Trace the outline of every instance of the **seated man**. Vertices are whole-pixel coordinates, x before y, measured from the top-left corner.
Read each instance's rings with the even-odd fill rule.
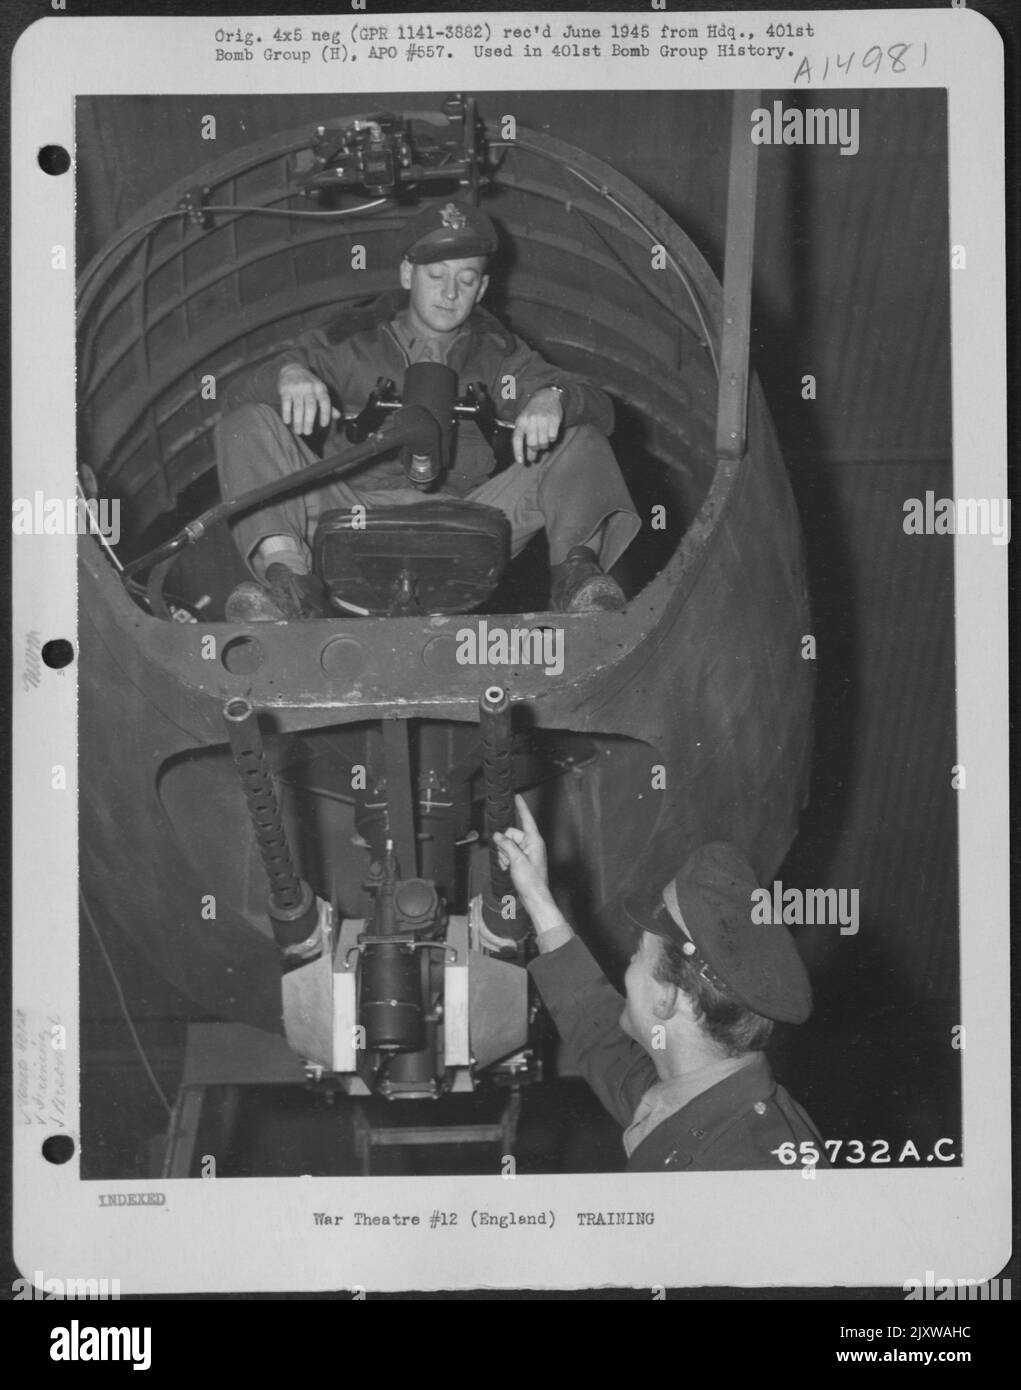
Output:
[[[638,942],[625,976],[626,1000],[622,1000],[558,910],[548,888],[544,843],[522,798],[516,798],[521,825],[495,837],[519,896],[536,929],[540,954],[528,967],[573,1059],[605,1107],[623,1126],[628,1171],[775,1169],[816,1160],[798,1146],[814,1144],[820,1167],[829,1167],[820,1136],[806,1113],[775,1080],[763,1051],[776,1020],[801,1023],[811,1014],[810,981],[786,927],[752,923],[752,893],[757,887],[753,871],[735,847],[716,842],[694,852],[662,893],[624,904]],[[785,1165],[778,1150],[790,1144]]]
[[[399,395],[406,367],[421,360],[443,362],[458,374],[460,397],[476,380],[484,383],[503,418],[513,421],[513,463],[494,477],[495,456],[471,419],[457,425],[457,446],[441,493],[499,507],[510,519],[512,556],[544,527],[549,541],[552,605],[561,612],[620,608],[625,597],[608,572],[641,525],[607,439],[613,423],[612,404],[604,393],[581,378],[555,369],[478,305],[488,288],[487,261],[498,245],[494,226],[485,213],[464,203],[432,204],[408,224],[399,275],[403,296],[386,295],[370,309],[368,326],[350,336],[350,326],[307,331],[289,350],[258,368],[227,395],[227,413],[216,429],[217,462],[222,496],[229,499],[307,466],[315,457],[303,438],[346,412],[360,412],[381,376],[394,380]],[[233,538],[260,585],[242,584],[227,602],[228,619],[251,620],[320,615],[327,611],[321,585],[311,573],[311,544],[318,519],[326,510],[363,505],[368,508],[424,501],[428,495],[409,486],[398,458],[391,455],[346,478],[278,500],[234,523]]]

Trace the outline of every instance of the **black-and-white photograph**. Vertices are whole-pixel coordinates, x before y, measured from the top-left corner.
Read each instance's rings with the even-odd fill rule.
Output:
[[[961,1164],[953,528],[951,443],[947,106],[944,91],[843,89],[80,98],[76,105],[79,499],[95,523],[79,542],[82,1177],[535,1174]]]
[[[1003,42],[972,8],[705,14],[684,11],[369,13],[355,1],[340,15],[51,17],[28,26],[12,55],[13,1117],[13,1297],[105,1299],[520,1298],[831,1300],[836,1360],[968,1359],[957,1348],[913,1348],[917,1309],[1010,1300],[1008,458]],[[91,1324],[63,1319],[50,1359],[98,1360]],[[898,1301],[880,1332],[838,1302]],[[128,1341],[122,1359],[166,1366],[166,1351]]]

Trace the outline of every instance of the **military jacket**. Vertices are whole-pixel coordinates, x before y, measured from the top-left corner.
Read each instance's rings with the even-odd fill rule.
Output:
[[[821,1137],[808,1115],[776,1080],[764,1054],[756,1053],[753,1062],[704,1091],[660,1123],[636,1146],[627,1163],[628,1171],[777,1169],[802,1167],[802,1142],[816,1146],[819,1168],[828,1167]],[[624,1002],[577,936],[563,946],[530,962],[530,971],[567,1047],[568,1053],[607,1110],[623,1127],[629,1124],[641,1097],[659,1079],[648,1052],[621,1030],[619,1020]],[[796,1164],[784,1163],[793,1150],[779,1151],[782,1144],[793,1144],[797,1152]]]
[[[399,395],[410,359],[390,323],[407,301],[406,293],[386,294],[365,310],[344,313],[330,323],[302,334],[290,348],[265,362],[228,390],[225,402],[228,410],[249,402],[279,406],[278,376],[283,365],[301,365],[324,381],[335,407],[347,415],[360,413],[380,377],[392,379]],[[449,350],[447,365],[458,374],[458,398],[479,380],[486,386],[501,419],[514,420],[530,397],[542,388],[556,385],[563,389],[564,428],[589,423],[608,436],[613,427],[613,406],[605,393],[580,376],[555,368],[484,309],[477,306]],[[443,490],[462,497],[479,485],[496,467],[493,452],[472,420],[459,421],[454,456]],[[407,488],[407,480],[398,458],[389,457],[359,473],[359,488]]]

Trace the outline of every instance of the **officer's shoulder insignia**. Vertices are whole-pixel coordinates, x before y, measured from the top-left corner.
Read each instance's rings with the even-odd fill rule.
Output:
[[[467,225],[466,213],[451,201],[441,209],[440,216],[443,226],[459,232]]]

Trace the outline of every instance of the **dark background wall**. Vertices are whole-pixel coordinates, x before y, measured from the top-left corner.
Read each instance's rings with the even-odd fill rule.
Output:
[[[816,756],[812,795],[798,840],[780,876],[787,885],[859,888],[861,925],[857,936],[842,936],[833,928],[804,928],[798,937],[817,986],[817,1015],[797,1036],[778,1040],[776,1055],[826,1133],[867,1136],[956,1133],[957,1069],[949,1038],[958,998],[956,808],[950,778],[955,746],[952,541],[946,537],[906,537],[901,526],[905,498],[951,495],[949,265],[945,99],[940,91],[811,93],[811,104],[855,106],[860,112],[860,152],[849,158],[828,147],[764,147],[760,158],[752,353],[773,412],[798,501],[806,538],[818,660]],[[128,98],[80,100],[76,154],[80,266],[153,196],[234,147],[342,114],[437,107],[440,93],[410,97]],[[510,112],[524,125],[547,130],[616,166],[659,201],[722,272],[730,101],[726,93],[480,93],[480,110],[489,123]],[[137,1008],[157,1022],[177,1007],[125,947]],[[99,1032],[117,1012],[96,962],[86,953]],[[805,104],[806,94],[763,92],[763,103]],[[201,117],[217,116],[216,143],[200,139]],[[816,378],[816,400],[802,399],[802,377]]]

